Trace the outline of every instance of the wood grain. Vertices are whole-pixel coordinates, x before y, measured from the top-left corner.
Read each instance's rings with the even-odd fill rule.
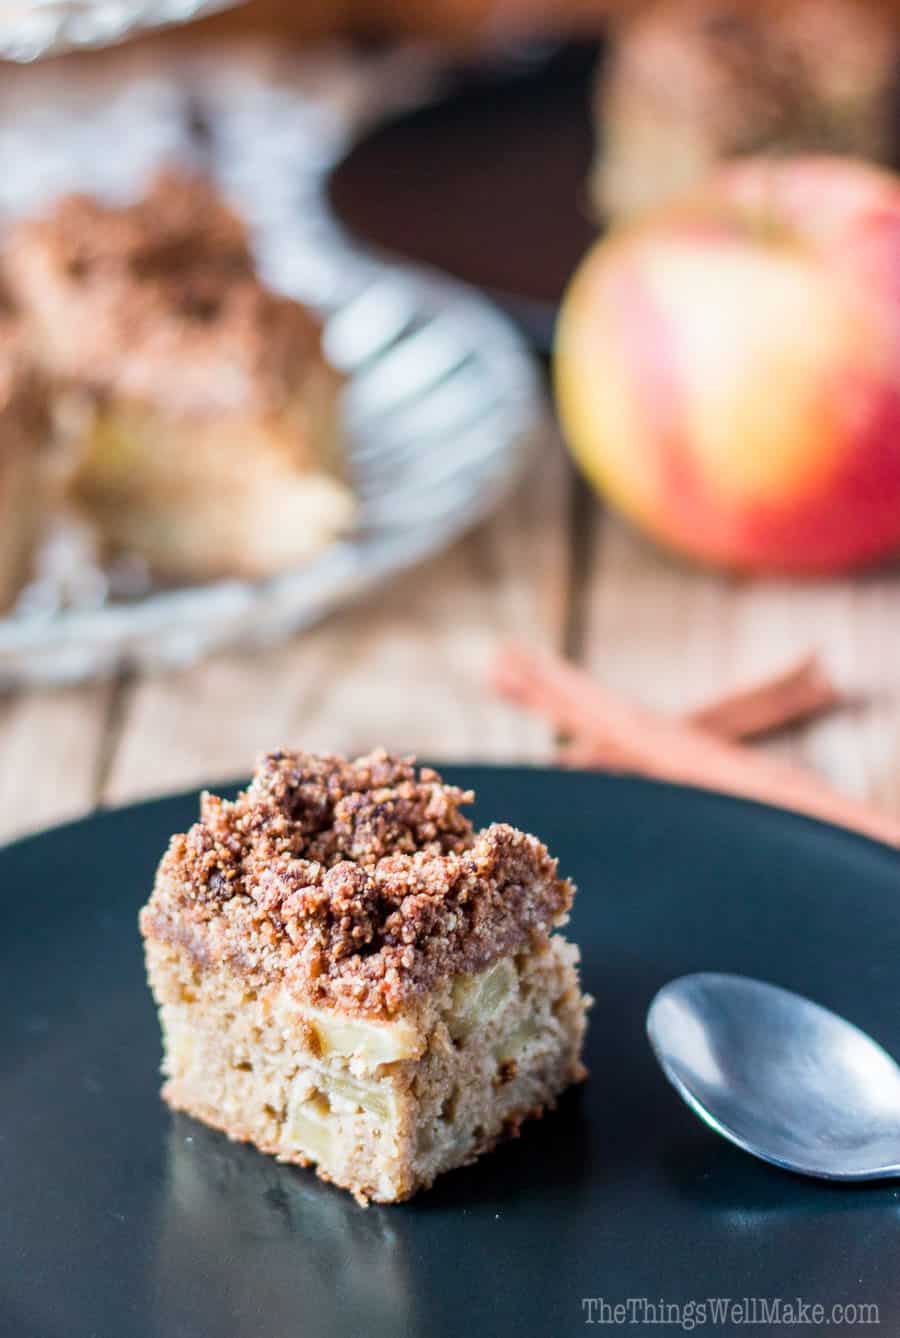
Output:
[[[560,657],[511,645],[503,650],[493,671],[493,681],[499,693],[548,718],[576,739],[590,742],[595,754],[589,765],[767,803],[841,826],[890,844],[900,851],[900,817],[840,793],[809,769],[721,737],[686,717],[660,712],[611,692],[591,673]]]
[[[595,510],[581,641],[582,661],[614,690],[652,706],[681,714],[710,696],[779,669],[787,661],[808,651],[818,651],[840,691],[850,700],[848,706],[764,746],[809,765],[846,794],[871,800],[894,812],[900,811],[900,587],[895,570],[828,582],[754,580],[704,571],[673,561],[652,548],[621,523]]]
[[[223,654],[182,673],[57,692],[27,693],[0,700],[0,840],[86,811],[99,799],[108,804],[246,774],[259,750],[282,744],[354,752],[378,743],[439,758],[549,761],[556,745],[551,726],[495,698],[485,687],[487,667],[498,645],[510,640],[572,652],[609,687],[649,706],[678,712],[774,670],[805,651],[818,650],[838,686],[851,698],[849,706],[764,746],[812,767],[842,791],[900,814],[900,583],[895,572],[820,584],[742,580],[674,564],[602,512],[583,490],[574,508],[571,476],[555,441],[548,441],[546,456],[528,484],[488,523],[443,555],[282,648],[255,655]]]
[[[447,553],[400,579],[358,608],[348,610],[282,648],[261,656],[227,655],[178,674],[137,681],[129,691],[123,709],[118,745],[103,790],[104,802],[121,802],[146,794],[246,774],[260,750],[283,745],[355,753],[378,744],[440,758],[548,759],[553,753],[553,729],[495,701],[485,689],[487,667],[498,640],[512,635],[540,645],[559,646],[565,621],[568,578],[569,472],[556,442],[549,441],[544,459],[528,484],[492,520]]]
[[[98,771],[102,759],[113,686],[108,683],[63,690],[26,693],[0,699],[0,841],[77,816],[89,810],[96,802]]]

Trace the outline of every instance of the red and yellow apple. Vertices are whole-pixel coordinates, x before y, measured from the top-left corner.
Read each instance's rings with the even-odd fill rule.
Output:
[[[598,243],[583,261],[564,299],[556,340],[554,381],[563,432],[585,472],[610,501],[658,540],[699,559],[745,569],[826,572],[847,568],[900,552],[900,178],[852,159],[813,158],[744,159],[722,169],[692,197]]]

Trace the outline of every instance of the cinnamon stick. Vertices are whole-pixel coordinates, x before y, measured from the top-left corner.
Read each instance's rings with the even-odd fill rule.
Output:
[[[691,712],[687,718],[691,723],[723,738],[734,740],[743,740],[761,736],[821,713],[839,702],[838,691],[815,655],[808,655],[786,669],[746,687],[723,696]]]
[[[689,722],[723,738],[735,741],[757,738],[822,713],[840,702],[840,694],[815,655],[807,655],[789,667],[755,683],[716,698],[691,712],[685,717]],[[610,765],[606,744],[601,750],[596,741],[579,735],[559,749],[560,760],[571,766]]]
[[[505,696],[548,715],[559,728],[595,742],[611,760],[614,768],[730,794],[803,813],[862,833],[900,848],[900,820],[837,792],[817,777],[790,763],[752,752],[738,744],[713,736],[691,721],[670,719],[650,709],[625,702],[602,688],[591,677],[565,662],[512,647],[499,658],[494,669],[494,684]]]

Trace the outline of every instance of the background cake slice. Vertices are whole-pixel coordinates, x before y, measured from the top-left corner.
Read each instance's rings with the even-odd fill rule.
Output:
[[[755,0],[653,0],[624,10],[614,23],[609,55],[598,82],[596,109],[600,146],[592,182],[597,214],[621,222],[686,191],[726,157],[759,152],[826,152],[891,161],[894,147],[900,47],[894,15],[885,7],[853,0]]]
[[[256,275],[245,230],[206,181],[166,173],[159,177],[145,199],[127,207],[113,207],[79,194],[61,199],[47,217],[24,221],[12,229],[6,250],[6,271],[31,325],[37,357],[55,379],[78,388],[92,409],[86,416],[72,489],[94,518],[110,545],[139,554],[163,577],[266,576],[308,557],[348,525],[355,506],[341,467],[339,404],[340,378],[324,359],[318,322],[302,305],[267,291]]]
[[[150,982],[160,1010],[168,1103],[288,1161],[310,1165],[363,1200],[393,1201],[407,1198],[442,1172],[472,1160],[550,1106],[567,1086],[585,1076],[580,1058],[587,1004],[577,977],[577,949],[552,931],[565,920],[573,890],[539,840],[502,823],[475,833],[459,808],[473,797],[445,784],[437,774],[380,752],[354,762],[282,752],[264,758],[248,791],[232,803],[206,795],[198,824],[172,841],[141,919]]]
[[[0,611],[7,609],[14,601],[27,577],[34,551],[42,529],[46,457],[50,436],[50,412],[45,381],[29,360],[21,323],[6,294],[0,289]]]

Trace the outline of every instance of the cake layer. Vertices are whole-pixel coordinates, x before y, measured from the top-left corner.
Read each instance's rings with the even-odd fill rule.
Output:
[[[0,613],[13,603],[26,577],[40,525],[40,511],[37,497],[39,472],[35,453],[36,445],[26,437],[14,443],[9,440],[7,432],[20,432],[18,425],[8,428],[0,412],[0,436],[7,438],[0,445]]]
[[[151,942],[146,946],[150,980],[159,1007],[164,1039],[165,1096],[169,1104],[289,1162],[315,1166],[321,1176],[352,1191],[360,1200],[395,1201],[431,1184],[438,1174],[467,1162],[555,1102],[560,1092],[584,1075],[579,1058],[586,1010],[575,970],[577,950],[557,936],[527,952],[502,959],[480,973],[455,977],[391,1021],[350,1017],[333,1008],[314,1008],[292,996],[282,981],[260,991],[247,991],[245,980],[223,964],[206,970],[180,945]]]
[[[193,421],[165,416],[149,405],[124,402],[99,405],[84,436],[72,484],[72,495],[89,509],[102,538],[111,548],[140,554],[156,573],[170,578],[186,574],[201,579],[233,575],[259,579],[305,561],[351,524],[356,509],[353,497],[335,464],[340,433],[336,378],[326,368],[311,368],[299,394],[279,414],[256,420],[239,414]]]
[[[21,320],[4,289],[0,286],[0,613],[13,603],[26,576],[42,524],[42,505],[46,502],[45,481],[46,458],[50,442],[50,418],[47,388],[43,378],[30,362]]]

